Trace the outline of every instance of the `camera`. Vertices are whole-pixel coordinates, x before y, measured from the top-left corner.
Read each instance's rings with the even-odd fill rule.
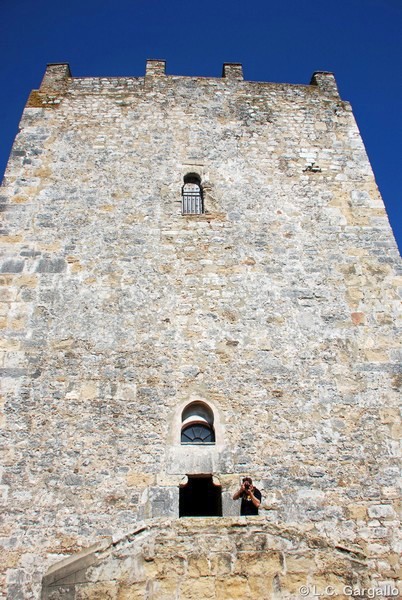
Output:
[[[249,489],[251,485],[247,480],[245,483],[244,481],[244,486],[245,490],[249,490]]]

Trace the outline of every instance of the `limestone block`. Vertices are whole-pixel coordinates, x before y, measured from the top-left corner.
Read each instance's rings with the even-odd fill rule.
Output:
[[[143,596],[121,596],[117,591],[115,582],[102,582],[88,588],[87,586],[78,587],[78,590],[73,600],[94,600],[97,598],[101,598],[105,600],[110,600],[135,599],[143,598]],[[48,600],[58,600],[59,596],[51,594]]]
[[[161,578],[170,576],[174,573],[181,577],[185,572],[185,563],[184,559],[178,556],[174,556],[172,557],[159,557],[156,564],[158,571],[158,577]]]
[[[352,518],[358,520],[365,520],[367,517],[367,509],[365,506],[357,505],[349,505],[347,508],[349,514],[351,519]]]
[[[211,574],[215,576],[220,576],[229,574],[233,572],[233,562],[234,558],[232,554],[227,552],[226,553],[220,552],[215,552],[209,555],[209,561]]]
[[[384,519],[394,519],[396,515],[395,516],[395,511],[391,505],[387,504],[381,505],[373,505],[368,508],[368,514],[371,518]]]
[[[188,564],[187,568],[187,572],[189,577],[204,577],[210,575],[210,563],[207,557],[205,557],[198,555],[190,555],[187,560]]]
[[[126,475],[127,485],[130,487],[137,487],[141,489],[145,489],[154,483],[154,475],[150,474],[146,474],[134,472],[130,472]]]
[[[311,552],[309,557],[306,553],[301,556],[295,555],[286,558],[286,573],[297,573],[302,574],[313,573],[316,569],[316,563],[314,554]]]
[[[127,586],[123,584],[118,587],[117,594],[113,600],[144,600],[147,596],[147,589],[145,583],[131,583]],[[93,596],[88,598],[88,600],[95,600],[95,598],[103,598],[102,594],[98,596],[93,595]]]
[[[248,585],[250,592],[251,597],[257,597],[261,599],[268,600],[274,597],[274,587],[273,578],[267,575],[263,572],[258,575],[252,575],[248,576]]]
[[[199,577],[201,578],[188,580],[181,583],[179,589],[179,596],[180,600],[199,600],[199,598],[209,598],[214,599],[220,597],[217,595],[215,595],[215,579],[211,577]]]
[[[240,599],[248,596],[250,589],[248,583],[247,577],[237,576],[233,575],[228,577],[223,578],[217,578],[215,582],[216,596],[216,600],[227,600],[230,598],[234,600]]]
[[[98,386],[97,382],[91,381],[87,381],[81,383],[79,394],[79,398],[84,401],[91,400],[96,398],[98,394]]]

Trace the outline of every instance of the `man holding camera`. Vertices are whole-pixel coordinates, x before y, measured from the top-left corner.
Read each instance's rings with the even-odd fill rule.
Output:
[[[241,499],[241,505],[240,514],[243,516],[247,516],[258,515],[258,509],[261,503],[261,493],[258,489],[253,486],[251,477],[244,477],[240,488],[233,496],[233,500]]]

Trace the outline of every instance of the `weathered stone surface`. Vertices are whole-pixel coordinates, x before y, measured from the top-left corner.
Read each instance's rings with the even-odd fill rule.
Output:
[[[3,387],[0,405],[4,443],[2,480],[4,597],[39,598],[43,573],[52,564],[108,536],[120,537],[144,519],[179,516],[179,489],[189,475],[213,475],[223,490],[223,516],[235,515],[240,507],[231,499],[242,475],[250,473],[263,493],[263,515],[274,524],[297,524],[325,545],[320,583],[325,583],[326,551],[332,559],[335,545],[368,554],[370,575],[381,581],[397,580],[397,536],[401,374],[400,351],[401,262],[350,105],[340,98],[332,74],[316,73],[310,86],[243,81],[240,65],[226,65],[223,78],[166,76],[163,61],[149,61],[145,78],[72,78],[66,65],[50,65],[40,89],[32,94],[23,115],[1,192],[5,233],[2,243],[0,315]],[[270,537],[239,522],[238,548],[234,551],[229,535],[209,535],[203,519],[198,546],[185,564],[175,549],[174,531],[162,528],[169,559],[142,561],[131,586],[104,588],[99,597],[142,598],[145,592],[159,598],[191,593],[186,579],[203,580],[204,592],[218,598],[260,593],[257,552],[268,553]],[[294,594],[312,566],[293,535],[276,538],[278,551],[290,552],[291,573],[277,572],[278,555],[267,554],[266,586],[276,595]],[[205,447],[180,445],[182,410],[191,402],[204,401],[213,412],[216,444]],[[181,215],[181,189],[187,173],[197,173],[203,187],[205,214]]]
[[[43,599],[61,598],[94,600],[100,598],[148,599],[173,598],[185,600],[200,598],[235,599],[258,593],[259,597],[266,600],[280,596],[286,598],[318,595],[317,591],[334,590],[329,596],[346,597],[344,590],[353,583],[356,589],[370,588],[378,590],[376,579],[372,579],[368,561],[358,548],[348,550],[332,546],[327,539],[311,535],[307,528],[286,528],[271,524],[264,518],[256,517],[246,527],[244,519],[197,519],[177,520],[169,522],[165,519],[149,521],[147,525],[117,541],[87,550],[66,562],[54,565],[44,580]],[[245,538],[265,537],[263,550],[246,552],[242,550]],[[283,541],[292,540],[293,544],[285,549]],[[209,543],[203,543],[206,535]],[[218,564],[225,567],[216,570]],[[306,595],[304,589],[310,590]]]

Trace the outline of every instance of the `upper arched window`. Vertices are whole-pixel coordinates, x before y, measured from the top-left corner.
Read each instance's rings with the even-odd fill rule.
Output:
[[[204,212],[203,201],[203,197],[200,177],[195,173],[189,173],[184,178],[184,184],[182,187],[182,214],[201,214]]]
[[[192,402],[183,410],[182,417],[181,442],[183,444],[215,444],[215,434],[213,426],[214,420],[214,416],[212,410],[205,404],[201,402]]]

